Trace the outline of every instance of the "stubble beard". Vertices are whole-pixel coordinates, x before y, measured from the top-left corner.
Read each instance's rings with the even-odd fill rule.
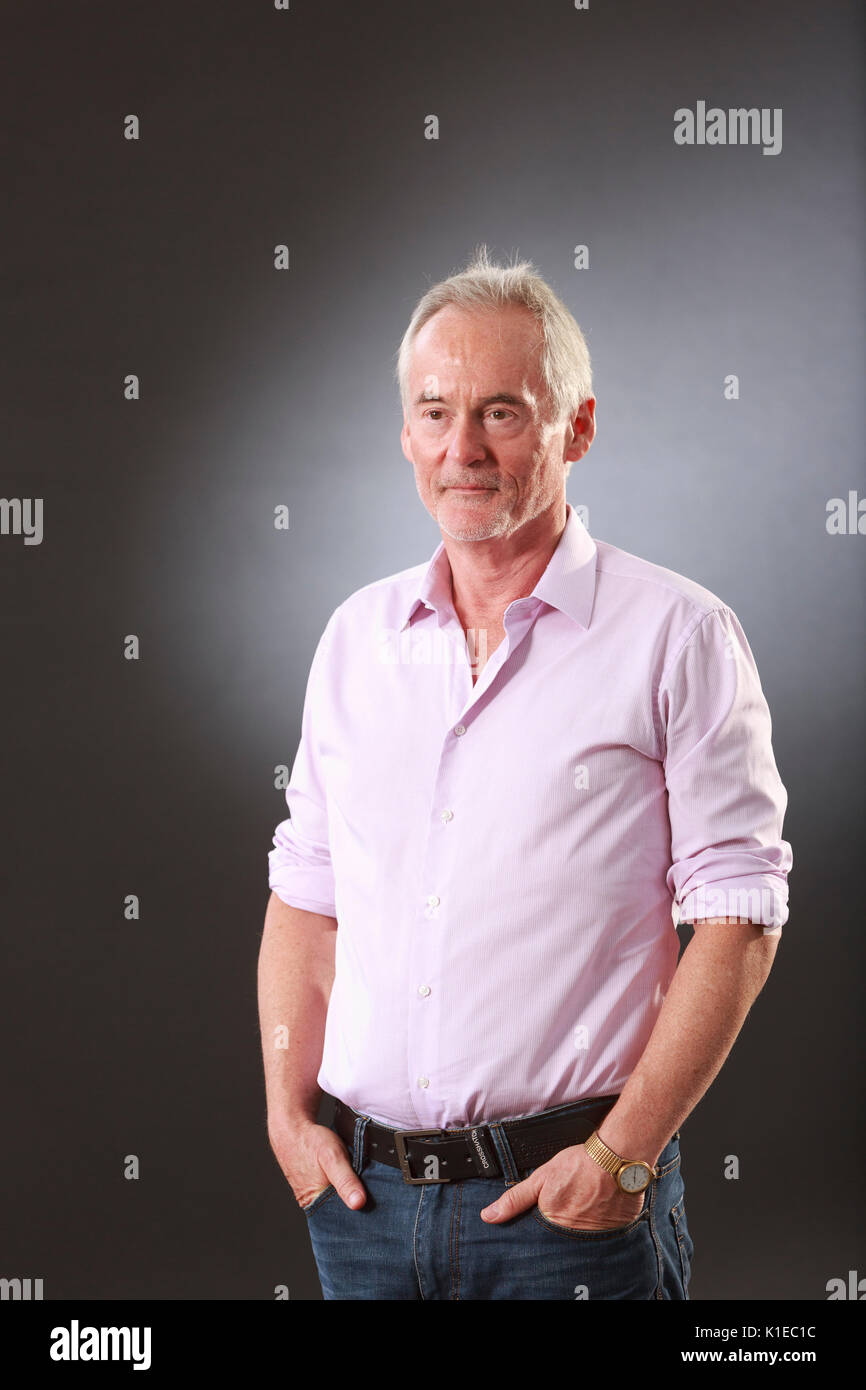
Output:
[[[465,517],[459,522],[443,519],[449,505],[446,490],[440,492],[434,506],[435,519],[441,530],[452,539],[460,541],[483,541],[508,535],[512,529],[510,512],[507,503],[498,490],[494,493],[498,501],[491,503],[491,494],[485,494],[485,501],[478,506],[478,515],[473,517],[470,510],[477,504],[470,501],[467,505]]]

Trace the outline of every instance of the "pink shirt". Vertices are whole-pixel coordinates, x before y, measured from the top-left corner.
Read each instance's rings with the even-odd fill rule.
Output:
[[[678,961],[677,920],[742,915],[779,930],[787,919],[787,877],[793,853],[781,834],[787,795],[773,759],[770,716],[748,640],[730,607],[697,583],[590,536],[570,504],[564,533],[533,594],[510,603],[504,615],[505,636],[473,685],[469,651],[450,597],[450,567],[443,543],[428,562],[358,589],[334,611],[317,646],[309,676],[299,745],[286,795],[291,817],[277,826],[269,859],[269,886],[286,903],[337,918],[336,967],[318,1083],[328,1093],[396,1128],[444,1128],[531,1114],[549,1107],[621,1090],[648,1040]]]

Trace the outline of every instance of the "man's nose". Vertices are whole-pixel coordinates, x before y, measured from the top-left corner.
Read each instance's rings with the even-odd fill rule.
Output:
[[[447,451],[448,457],[454,462],[465,465],[475,461],[482,461],[486,456],[486,445],[483,438],[483,432],[479,424],[470,417],[456,417],[453,423]]]

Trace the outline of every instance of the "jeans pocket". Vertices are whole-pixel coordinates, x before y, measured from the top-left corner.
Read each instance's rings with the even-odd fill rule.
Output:
[[[671,1218],[676,1236],[679,1253],[682,1282],[684,1295],[688,1298],[688,1287],[691,1271],[691,1264],[693,1253],[693,1243],[688,1229],[683,1195],[675,1203],[671,1210]]]
[[[650,1190],[649,1185],[644,1193],[643,1207],[636,1217],[624,1225],[609,1228],[592,1230],[558,1224],[542,1213],[537,1204],[531,1209],[534,1219],[545,1229],[579,1240],[606,1240],[631,1234],[647,1221],[649,1214],[649,1203],[646,1197]]]
[[[336,1190],[333,1184],[328,1184],[321,1192],[317,1193],[307,1205],[300,1207],[306,1216],[317,1209],[329,1197],[334,1194]]]

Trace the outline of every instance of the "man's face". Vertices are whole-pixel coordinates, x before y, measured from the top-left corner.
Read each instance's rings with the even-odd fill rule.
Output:
[[[501,310],[467,311],[451,305],[437,312],[418,333],[413,346],[408,376],[409,402],[401,435],[402,451],[414,467],[417,488],[422,501],[447,536],[467,541],[505,537],[565,498],[565,460],[582,458],[595,435],[594,398],[588,399],[574,419],[553,423],[540,365],[540,327],[530,311],[513,305]]]

